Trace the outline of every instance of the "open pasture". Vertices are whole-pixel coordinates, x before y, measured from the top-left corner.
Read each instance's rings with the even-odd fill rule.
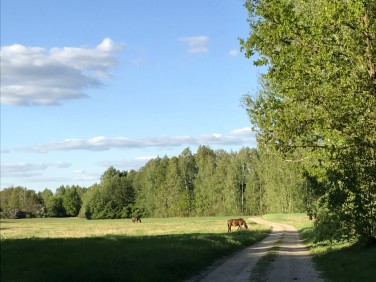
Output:
[[[76,218],[52,219],[41,219],[1,220],[1,281],[181,281],[197,273],[217,259],[264,238],[268,232],[268,227],[253,224],[247,220],[249,229],[227,233],[227,220],[231,217],[208,217],[206,218],[185,218],[153,219],[143,218],[141,223],[132,223],[131,219],[111,220],[88,220]]]
[[[220,233],[227,232],[227,219],[230,217],[199,217],[195,218],[142,218],[142,223],[137,222],[133,223],[131,219],[88,220],[79,218],[46,218],[1,220],[1,239],[40,238],[74,238],[93,237],[109,235],[134,236],[148,236],[172,234],[211,233]]]

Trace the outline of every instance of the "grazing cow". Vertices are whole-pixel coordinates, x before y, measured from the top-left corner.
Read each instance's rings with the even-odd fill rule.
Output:
[[[240,218],[236,219],[232,219],[228,220],[227,224],[228,228],[228,232],[231,232],[231,227],[234,226],[238,226],[238,227],[237,231],[238,230],[243,226],[247,229],[248,229],[248,227],[244,219]]]
[[[134,216],[131,218],[133,223],[138,222],[142,223],[141,222],[141,217],[139,216]]]

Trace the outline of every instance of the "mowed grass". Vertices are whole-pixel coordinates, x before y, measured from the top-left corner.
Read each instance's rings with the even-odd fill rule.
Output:
[[[198,218],[142,219],[142,223],[132,223],[130,219],[122,220],[88,220],[76,218],[48,219],[1,220],[1,281],[181,281],[198,273],[217,259],[230,254],[265,237],[269,231],[267,227],[253,224],[247,220],[250,229],[227,233],[227,217]]]
[[[289,224],[294,226],[300,231],[302,239],[303,239],[309,248],[318,269],[326,279],[333,282],[340,281],[357,281],[361,282],[366,281],[376,281],[376,245],[368,246],[363,243],[355,242],[323,242],[315,243],[314,238],[313,227],[314,223],[304,214],[269,214],[263,216],[263,218],[270,221]]]

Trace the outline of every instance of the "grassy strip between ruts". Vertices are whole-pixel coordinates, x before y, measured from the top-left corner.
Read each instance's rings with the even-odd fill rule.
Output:
[[[305,214],[271,214],[263,216],[263,218],[270,221],[289,224],[295,226],[300,232],[301,236],[305,243],[309,248],[317,267],[319,271],[321,271],[325,279],[333,282],[340,281],[352,281],[356,282],[371,281],[375,281],[376,273],[376,246],[368,246],[363,243],[357,242],[314,242],[313,221],[310,221]]]
[[[136,225],[127,220],[88,221],[73,219],[65,219],[61,222],[57,219],[35,220],[31,219],[14,221],[2,221],[1,260],[1,281],[132,281],[181,281],[196,274],[218,258],[222,257],[264,238],[268,233],[268,229],[249,223],[249,230],[227,233],[225,218],[194,218],[190,219],[144,219],[143,223]],[[48,229],[46,225],[52,226],[48,237],[29,237],[18,233],[22,233],[39,234],[37,228]],[[94,224],[98,230],[72,231],[72,229],[88,227],[88,224]],[[125,226],[135,230],[128,232],[117,230]],[[106,234],[101,236],[93,235],[102,230],[108,230]],[[8,232],[17,230],[13,235],[16,239],[10,238]],[[69,236],[64,237],[64,228]],[[184,229],[179,228],[184,225]]]
[[[253,269],[250,277],[250,281],[261,282],[261,281],[265,281],[265,277],[268,277],[268,273],[270,272],[272,268],[272,264],[273,264],[278,255],[278,251],[280,247],[280,243],[281,243],[283,239],[283,235],[273,246],[267,253],[267,254],[261,257],[257,262]]]

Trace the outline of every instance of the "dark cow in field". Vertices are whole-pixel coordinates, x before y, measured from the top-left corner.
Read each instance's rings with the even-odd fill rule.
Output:
[[[231,232],[231,227],[234,226],[238,226],[238,227],[237,231],[238,230],[243,226],[247,229],[248,229],[248,227],[244,219],[240,218],[236,219],[232,219],[228,220],[227,224],[228,228],[228,232]]]
[[[141,224],[141,217],[139,216],[134,216],[131,218],[133,223],[140,222]]]

